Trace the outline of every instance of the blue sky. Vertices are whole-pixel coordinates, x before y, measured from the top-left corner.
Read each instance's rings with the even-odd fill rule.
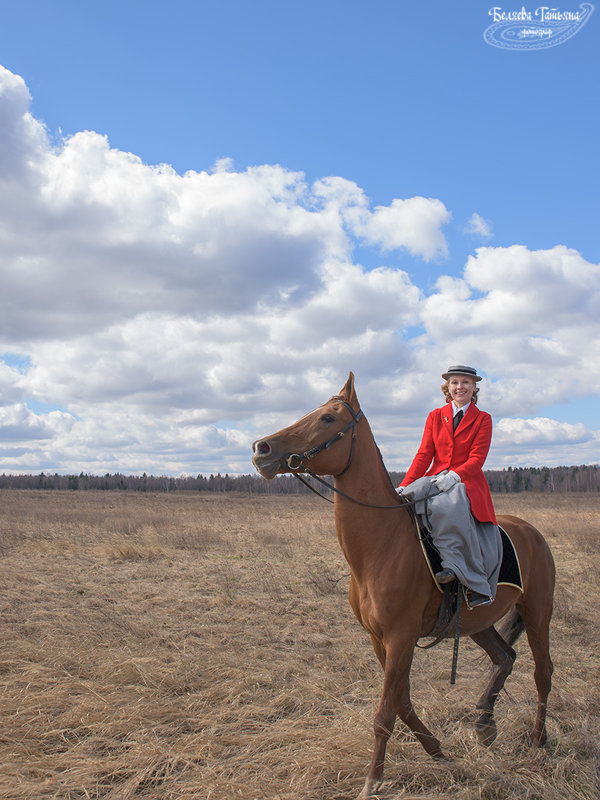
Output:
[[[19,449],[0,455],[0,467],[15,471],[41,468],[169,472],[250,471],[245,449],[249,439],[336,391],[351,367],[383,433],[382,448],[391,469],[406,466],[418,441],[425,412],[437,399],[439,372],[451,361],[473,360],[488,380],[487,404],[498,424],[498,448],[490,454],[490,465],[598,462],[598,368],[593,366],[600,251],[598,235],[599,13],[568,42],[545,50],[514,52],[490,47],[483,39],[491,5],[478,0],[420,3],[380,2],[205,2],[26,2],[3,9],[0,63],[28,88],[31,117],[45,127],[44,159],[63,154],[53,167],[51,193],[45,166],[38,196],[59,203],[66,237],[50,259],[46,232],[38,241],[58,297],[45,295],[53,310],[46,323],[34,312],[6,323],[0,341],[5,357],[5,424],[12,440],[22,434]],[[229,175],[240,183],[231,204],[244,232],[256,216],[239,212],[246,199],[253,210],[266,202],[262,193],[277,182],[272,174],[250,181],[247,170],[267,164],[294,185],[294,199],[282,199],[256,251],[254,288],[247,280],[235,308],[219,292],[225,273],[235,286],[248,269],[246,235],[199,287],[184,269],[184,254],[167,252],[172,232],[151,251],[140,226],[124,232],[125,219],[149,214],[161,224],[157,169],[163,163],[181,178],[186,172]],[[91,241],[115,237],[140,246],[111,278],[111,293],[98,302],[99,243],[75,254],[73,230],[76,202],[87,204],[86,191],[66,210],[63,187],[84,184],[102,159],[130,153],[151,170],[139,178],[149,185],[107,229],[106,213],[86,220]],[[151,372],[155,354],[121,344],[147,314],[191,324],[200,325],[212,314],[247,342],[260,382],[226,373],[235,342],[206,344],[206,332],[198,328],[188,335],[201,337],[202,378],[188,386],[188,370]],[[397,288],[399,306],[405,294],[398,276],[406,273],[412,311],[399,320],[357,317],[356,365],[343,346],[351,339],[344,328],[319,324],[308,299],[324,292],[316,307],[326,310],[334,277],[340,286],[377,280],[366,275],[383,269]],[[344,228],[321,233],[334,212],[323,213],[299,250],[286,251],[292,216],[324,206],[319,180],[343,179]],[[278,325],[302,331],[301,320],[333,343],[328,357],[316,349],[313,369],[298,357],[304,345],[286,342],[287,361],[299,358],[292,377],[275,364]],[[251,332],[266,324],[266,315],[252,317],[279,268],[279,259],[287,259],[286,314],[279,309],[255,343]],[[155,448],[152,434],[166,407],[181,415],[178,427],[200,426],[195,435],[211,455],[199,455],[173,431]],[[406,224],[421,231],[416,239],[393,233],[391,218],[376,211],[419,196],[433,201]],[[13,250],[2,251],[6,301],[13,309],[24,301]],[[148,302],[125,303],[133,293],[135,267],[148,257],[157,261],[147,287]],[[163,303],[157,296],[177,280],[214,304]],[[78,374],[87,347],[109,371],[83,383]],[[24,212],[4,221],[30,241],[49,221],[33,225]],[[455,316],[445,336],[430,297],[444,295]],[[89,280],[74,285],[59,262],[63,246]],[[485,317],[494,311],[502,322],[464,331],[461,315]],[[130,417],[119,417],[112,403],[144,423],[133,439],[123,434]],[[116,185],[124,164],[109,166],[94,187]],[[85,130],[107,137],[109,155],[90,139],[80,138]],[[347,239],[334,258],[347,266],[339,273],[327,266],[341,236]],[[349,221],[357,202],[353,186],[363,194],[363,217]],[[16,99],[0,119],[0,132],[20,106]],[[79,450],[74,443],[84,426],[91,449]],[[469,257],[468,297],[448,280],[464,281]],[[291,215],[284,232],[276,230],[284,204]],[[194,197],[196,220],[202,218],[204,195]],[[96,202],[114,208],[114,190]],[[108,444],[101,439],[109,418],[114,421]],[[225,397],[233,391],[246,398],[231,405]],[[534,347],[514,342],[515,328]],[[504,288],[494,281],[498,271],[507,273]],[[563,388],[547,389],[558,373]],[[107,276],[117,256],[113,250],[106,263]],[[579,314],[584,347],[575,334]],[[180,180],[167,197],[183,191]],[[174,344],[172,360],[184,359]],[[189,253],[207,244],[197,239]],[[278,397],[270,415],[268,397]],[[140,382],[128,386],[127,373]]]
[[[492,48],[483,41],[482,32],[490,24],[489,5],[480,0],[418,3],[344,1],[294,2],[243,0],[239,2],[104,2],[100,7],[79,2],[24,2],[3,10],[2,64],[25,78],[33,97],[32,112],[53,131],[67,135],[87,129],[107,134],[112,147],[138,154],[147,164],[169,163],[179,172],[209,168],[218,158],[232,158],[237,169],[267,163],[305,172],[309,180],[332,174],[355,180],[378,205],[400,196],[441,197],[459,223],[476,211],[494,221],[495,244],[525,243],[535,249],[568,242],[590,260],[600,261],[600,243],[594,226],[598,218],[597,173],[599,126],[597,91],[600,75],[598,17],[566,44],[540,52],[511,53]],[[464,247],[454,255],[461,266]]]

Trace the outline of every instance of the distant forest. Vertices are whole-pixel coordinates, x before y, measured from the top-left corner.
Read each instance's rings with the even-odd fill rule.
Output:
[[[269,482],[254,474],[235,476],[217,474],[208,476],[200,475],[195,477],[127,476],[117,473],[100,476],[83,473],[76,475],[48,474],[43,472],[35,475],[16,475],[4,474],[0,476],[0,489],[64,490],[69,491],[91,490],[157,492],[181,491],[234,492],[258,494],[293,494],[306,493],[311,491],[291,475],[279,476]],[[548,468],[512,468],[483,471],[493,493],[536,492],[600,492],[600,465],[583,465]],[[405,473],[391,471],[390,476],[395,486],[399,484]]]

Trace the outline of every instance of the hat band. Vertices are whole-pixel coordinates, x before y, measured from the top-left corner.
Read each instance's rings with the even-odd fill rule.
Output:
[[[472,367],[464,365],[456,365],[449,367],[446,373],[442,374],[442,378],[446,380],[453,376],[459,375],[463,375],[468,377],[472,377],[476,381],[481,380],[481,377],[477,375],[477,371]]]

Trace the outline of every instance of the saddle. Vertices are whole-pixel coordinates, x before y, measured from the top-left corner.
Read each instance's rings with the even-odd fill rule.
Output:
[[[454,634],[454,644],[450,682],[453,686],[456,681],[460,632],[460,621],[462,602],[463,589],[457,579],[443,586],[435,578],[436,573],[442,569],[441,558],[439,552],[433,542],[430,532],[422,524],[419,517],[414,515],[418,535],[427,564],[437,587],[443,594],[437,620],[433,629],[426,635],[434,637],[432,641],[424,645],[417,644],[418,648],[429,649]],[[517,552],[508,534],[502,527],[498,525],[501,537],[503,554],[498,581],[498,585],[509,585],[523,591],[522,577]]]
[[[433,637],[435,641],[421,647],[425,649],[433,646],[449,635],[457,615],[460,584],[456,580],[442,586],[434,576],[442,569],[441,557],[434,544],[430,533],[417,517],[418,534],[427,563],[433,579],[437,587],[443,594],[442,601],[435,626],[427,635]],[[498,585],[509,585],[523,591],[523,584],[519,561],[514,545],[507,532],[499,525],[503,554],[498,581]]]
[[[499,525],[502,544],[503,554],[498,581],[498,585],[509,585],[523,591],[523,584],[519,561],[515,548],[507,532]],[[435,578],[435,574],[442,569],[440,554],[434,544],[430,533],[417,518],[418,524],[418,534],[426,560],[433,578],[439,590],[443,591],[442,587]]]

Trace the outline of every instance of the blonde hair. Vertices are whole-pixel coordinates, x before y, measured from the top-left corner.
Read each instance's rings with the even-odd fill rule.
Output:
[[[452,398],[449,391],[449,381],[445,381],[441,386],[442,393],[444,394],[447,403],[452,402]],[[474,389],[473,394],[471,400],[474,404],[478,404],[477,403],[479,388],[473,379],[471,379],[474,385]],[[468,375],[463,377],[469,377]]]

